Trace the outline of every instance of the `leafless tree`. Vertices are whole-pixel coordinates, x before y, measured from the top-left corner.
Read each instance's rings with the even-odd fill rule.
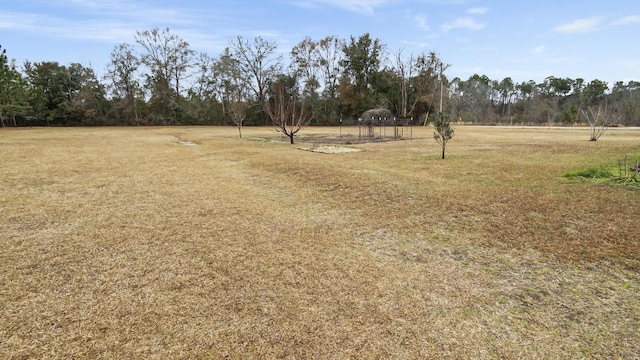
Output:
[[[402,118],[407,118],[408,114],[407,104],[408,100],[408,87],[409,80],[412,76],[414,57],[413,59],[413,54],[410,54],[408,58],[404,58],[402,53],[402,49],[396,53],[394,58],[395,62],[395,68],[400,87],[401,103],[401,112],[400,114]]]
[[[317,59],[317,43],[313,41],[310,37],[306,37],[305,39],[293,47],[291,51],[291,56],[292,62],[290,65],[291,68],[302,81],[304,92],[310,95],[316,91],[319,87],[318,75],[319,69]]]
[[[609,110],[606,104],[604,105],[590,107],[585,110],[581,110],[582,114],[589,124],[590,128],[590,141],[597,141],[608,129],[610,127],[618,123],[621,117]]]
[[[414,112],[420,103],[433,102],[433,98],[436,97],[436,90],[444,84],[443,72],[449,68],[450,64],[444,64],[434,51],[427,53],[423,53],[415,58],[409,57],[414,60],[409,63],[405,63],[408,67],[405,72],[410,81],[409,85],[411,88],[411,94],[407,93],[407,107],[405,117]],[[427,114],[427,120],[429,115]]]
[[[227,47],[215,63],[214,68],[214,72],[217,86],[219,90],[220,100],[223,107],[223,113],[229,115],[234,123],[238,128],[240,138],[242,138],[242,129],[251,97],[251,91],[241,69],[238,61]]]
[[[238,66],[246,80],[248,85],[254,92],[260,106],[264,107],[265,103],[266,95],[269,83],[281,69],[282,57],[276,55],[277,46],[275,42],[271,42],[267,41],[261,37],[255,37],[252,44],[241,36],[237,36],[230,44],[231,51],[233,56],[237,61]]]
[[[180,93],[180,82],[187,75],[189,70],[194,64],[193,60],[195,55],[194,51],[190,49],[190,44],[176,35],[170,33],[169,28],[162,29],[155,28],[151,30],[137,31],[135,38],[136,42],[144,48],[146,52],[142,56],[142,62],[149,67],[154,75],[159,77],[168,84],[173,84],[173,89],[176,95]]]
[[[342,70],[341,61],[342,63],[344,54],[342,50],[345,45],[344,41],[334,36],[329,36],[318,41],[316,49],[317,61],[319,64],[321,69],[321,73],[324,80],[324,90],[332,100],[336,97],[336,89],[338,85],[340,74]]]
[[[315,41],[308,37],[293,47],[291,51],[291,59],[290,68],[300,80],[303,91],[303,96],[315,99],[322,94],[326,100],[321,102],[324,107],[324,113],[327,118],[332,120],[337,117],[337,86],[342,69],[341,64],[343,57],[343,50],[344,42],[336,37],[332,36],[328,36],[318,41]],[[318,104],[312,100],[308,102],[312,104]]]
[[[218,76],[215,70],[216,63],[216,59],[205,53],[199,53],[193,70],[194,80],[188,93],[191,106],[187,107],[191,115],[201,123],[205,124],[212,120],[220,88],[217,80]]]
[[[401,103],[400,115],[404,118],[406,118],[413,113],[420,102],[431,102],[435,94],[436,86],[440,86],[440,83],[436,80],[441,79],[442,73],[450,66],[447,64],[443,64],[435,52],[423,53],[416,57],[411,53],[407,58],[402,54],[403,50],[399,50],[394,57],[394,66],[400,89]]]
[[[133,98],[135,94],[136,82],[136,74],[141,63],[134,51],[131,45],[124,43],[115,46],[111,54],[111,60],[107,68],[107,74],[103,79],[111,81],[111,88],[113,95],[120,99]]]
[[[290,144],[294,144],[294,136],[305,126],[311,121],[312,115],[305,97],[299,98],[297,87],[292,88],[287,86],[292,80],[294,84],[296,80],[286,76],[282,76],[279,80],[274,82],[271,87],[270,99],[265,102],[265,109],[277,131],[290,138]]]

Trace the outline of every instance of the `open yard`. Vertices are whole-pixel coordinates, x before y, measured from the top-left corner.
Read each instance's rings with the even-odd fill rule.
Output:
[[[589,142],[589,129],[536,129],[459,127],[447,147],[447,159],[443,161],[431,127],[403,131],[406,140],[355,144],[359,128],[304,128],[299,143],[291,146],[270,128],[244,128],[242,140],[234,127],[168,127],[164,128],[56,128],[0,129],[0,358],[183,359],[256,359],[260,358],[333,359],[424,359],[428,358],[491,359],[639,358],[640,351],[640,189],[565,180],[565,172],[603,165],[614,165],[625,156],[640,158],[640,130],[611,129],[596,142]],[[307,150],[329,144],[361,150],[316,152]],[[340,134],[339,144],[326,138]]]

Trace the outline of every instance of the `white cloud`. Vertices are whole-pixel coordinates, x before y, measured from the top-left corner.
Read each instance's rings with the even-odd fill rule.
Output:
[[[422,15],[417,15],[412,18],[412,20],[413,20],[417,23],[419,27],[425,31],[427,31],[429,30],[429,26],[428,26],[426,17]]]
[[[33,14],[17,13],[9,12],[0,15],[0,28],[13,29],[26,30],[30,29],[35,28],[40,21],[39,16]]]
[[[534,47],[533,52],[535,54],[541,54],[545,52],[545,47],[543,46],[539,46],[535,48]]]
[[[640,23],[640,16],[636,15],[634,16],[627,16],[620,19],[615,22],[614,21],[614,25],[625,25],[637,23]]]
[[[486,13],[489,9],[485,7],[481,7],[483,8],[472,8],[467,11],[468,14],[473,14],[482,15]]]
[[[389,0],[310,0],[305,3],[308,4],[313,4],[314,1],[319,3],[323,3],[342,8],[346,10],[355,12],[367,15],[373,15],[375,12],[375,8],[376,8],[386,3]]]
[[[131,42],[136,31],[152,28],[154,24],[132,22],[116,16],[107,16],[101,19],[90,18],[82,19],[67,18],[54,15],[46,15],[23,13],[0,14],[0,28],[18,30],[24,33],[42,34],[41,36],[53,38],[95,41],[109,43]],[[189,23],[184,19],[178,18],[174,15],[171,19],[176,20],[171,24],[172,31],[175,25],[182,23]],[[170,14],[166,12],[155,12],[158,18],[169,18]]]
[[[591,17],[577,20],[569,23],[556,26],[553,30],[554,32],[567,33],[584,33],[591,32],[597,29],[602,19],[599,17]]]
[[[442,27],[443,32],[447,32],[453,29],[460,28],[472,30],[479,30],[485,27],[485,24],[476,22],[472,17],[460,17],[453,21],[445,24]]]

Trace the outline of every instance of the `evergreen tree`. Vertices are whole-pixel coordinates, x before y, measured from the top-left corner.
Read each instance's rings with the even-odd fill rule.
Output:
[[[25,118],[30,110],[28,102],[27,84],[19,72],[15,69],[15,65],[9,63],[6,53],[6,49],[2,49],[0,44],[0,126],[17,126],[17,118]]]

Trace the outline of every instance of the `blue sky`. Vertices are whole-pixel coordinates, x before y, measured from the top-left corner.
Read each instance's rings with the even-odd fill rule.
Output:
[[[216,56],[238,35],[251,39],[257,35],[277,43],[279,51],[287,54],[292,47],[308,36],[316,41],[332,34],[346,40],[367,33],[383,41],[390,56],[402,49],[405,54],[435,51],[445,63],[451,64],[446,76],[465,79],[476,73],[498,81],[508,76],[517,82],[532,80],[540,82],[549,76],[603,80],[607,82],[640,80],[640,0],[579,1],[572,0],[506,1],[458,0],[182,0],[174,1],[124,0],[0,0],[0,44],[19,65],[25,62],[56,61],[67,66],[74,61],[93,68],[99,76],[103,73],[113,47],[120,43],[135,44],[134,36],[137,31],[168,27],[170,31],[188,42],[194,50]]]

